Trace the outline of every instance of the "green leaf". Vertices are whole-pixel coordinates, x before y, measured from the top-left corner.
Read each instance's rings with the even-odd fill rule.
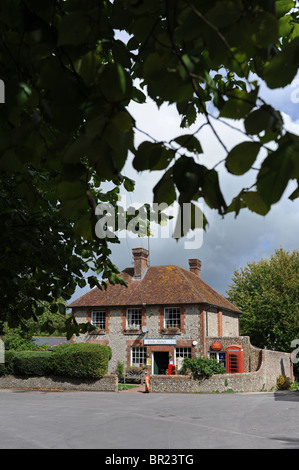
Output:
[[[78,180],[76,181],[63,181],[58,185],[57,192],[58,197],[62,198],[64,200],[78,199],[81,195],[83,198],[86,194],[86,190],[87,188],[86,186],[82,181]]]
[[[198,140],[194,135],[190,134],[186,134],[178,137],[173,140],[180,145],[182,147],[186,148],[188,151],[198,153],[202,153],[203,151],[199,141]]]
[[[242,192],[242,199],[249,210],[256,213],[264,216],[269,212],[270,208],[271,207],[267,204],[265,202],[259,193],[252,191],[248,191],[246,192]]]
[[[132,100],[133,100],[138,103],[145,103],[146,101],[146,96],[142,91],[135,87],[133,87],[132,90]]]
[[[279,18],[283,16],[287,13],[294,7],[296,2],[293,0],[276,0],[275,2],[276,16]]]
[[[289,199],[293,201],[294,200],[299,197],[299,180],[297,180],[298,186],[292,193],[289,197]]]
[[[132,192],[135,188],[135,181],[129,178],[125,177],[125,178],[123,183],[125,188],[128,192]]]
[[[135,153],[135,157],[133,163],[134,168],[138,171],[150,170],[152,171],[157,170],[161,170],[166,169],[174,156],[174,151],[172,150],[166,149],[162,143],[154,143],[146,141],[141,143]]]
[[[132,81],[130,75],[124,70],[120,64],[107,64],[104,68],[100,75],[99,80],[100,85],[103,93],[106,99],[110,102],[116,102],[124,100],[129,98],[131,94],[132,88]]]
[[[283,50],[273,57],[272,60],[265,65],[263,77],[268,87],[272,89],[277,88],[284,87],[290,84],[295,76],[297,72],[299,63],[299,37],[297,37],[285,46]]]
[[[241,199],[241,194],[237,195],[239,196],[234,197],[230,205],[227,207],[226,212],[226,213],[235,212],[235,218],[237,217],[241,209],[242,209],[247,206],[245,204]]]
[[[242,175],[248,171],[249,171],[255,161],[260,149],[260,144],[256,142],[244,142],[237,145],[228,153],[225,164],[228,171],[235,175]]]
[[[65,304],[59,303],[58,304],[59,313],[61,314],[64,315],[66,314],[66,308]]]
[[[217,209],[219,214],[224,214],[226,210],[227,206],[220,188],[218,173],[215,169],[209,170],[205,169],[206,172],[203,176],[202,192],[206,203],[213,209]]]
[[[283,37],[287,36],[292,32],[293,28],[294,25],[292,16],[290,15],[286,15],[288,16],[284,16],[279,19],[279,35]]]
[[[88,18],[84,15],[83,11],[75,11],[77,12],[70,13],[62,17],[62,18],[58,25],[58,46],[66,45],[70,45],[77,46],[83,43],[86,39],[90,31],[90,22]]]
[[[99,70],[102,65],[102,61],[99,55],[96,51],[90,51],[84,55],[77,61],[76,65],[76,69],[77,73],[81,76],[87,86],[92,85],[95,81],[97,74]]]
[[[276,151],[270,153],[263,163],[257,177],[257,189],[266,204],[270,205],[278,202],[287,186],[289,179],[292,178],[292,173],[294,168],[293,155],[293,145],[289,142],[281,138],[282,142]]]
[[[116,62],[120,63],[124,68],[130,68],[131,66],[131,60],[129,51],[126,46],[122,41],[118,40],[116,40],[112,45],[112,53],[114,58]]]
[[[22,172],[22,166],[20,161],[17,155],[16,154],[14,149],[8,149],[0,158],[0,169],[3,170],[9,174],[11,174],[17,172]]]
[[[173,167],[173,178],[177,188],[180,193],[180,203],[189,202],[193,199],[198,199],[198,192],[200,187],[201,187],[204,175],[208,171],[205,167],[196,163],[193,158],[184,155],[176,161]]]
[[[254,90],[248,93],[245,90],[235,89],[227,93],[228,99],[222,107],[220,112],[220,116],[233,119],[240,119],[245,117],[251,110],[255,105],[258,90]]]
[[[172,169],[169,169],[163,176],[153,189],[154,199],[154,203],[159,203],[157,204],[164,203],[170,206],[176,199],[176,191],[174,183],[172,177]]]
[[[115,115],[111,122],[112,122],[115,127],[120,131],[123,132],[127,132],[132,129],[132,127],[133,123],[132,118],[128,112],[122,111]]]
[[[38,105],[39,99],[37,92],[32,87],[27,84],[23,82],[16,82],[12,80],[7,83],[5,90],[5,102],[10,108],[14,106],[22,108],[33,108]]]
[[[274,15],[264,11],[256,13],[254,20],[253,27],[254,25],[254,31],[253,38],[258,47],[265,47],[276,42],[278,38],[278,22]]]
[[[247,133],[251,135],[259,134],[263,131],[269,130],[273,125],[274,121],[281,127],[282,123],[280,115],[269,105],[264,105],[258,109],[251,112],[246,118],[244,122],[245,128]]]
[[[211,2],[215,4],[212,9],[207,12],[206,16],[211,23],[218,28],[223,28],[228,26],[237,21],[240,16],[242,12],[243,8],[242,2],[239,0],[219,0],[216,2]]]

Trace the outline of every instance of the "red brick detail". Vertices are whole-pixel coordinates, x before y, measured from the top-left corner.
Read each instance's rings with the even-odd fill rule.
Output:
[[[202,264],[200,260],[196,259],[190,259],[188,260],[189,264],[189,271],[193,273],[199,277],[200,277],[201,273],[201,264]]]
[[[106,340],[90,339],[85,342],[87,343],[98,344],[108,346],[110,341]]]
[[[121,331],[123,334],[126,329],[126,308],[123,308],[121,311]]]
[[[141,327],[146,326],[146,310],[143,306],[142,310],[141,321]]]
[[[89,308],[87,311],[86,321],[90,323],[91,323],[91,316],[92,308]]]
[[[223,336],[223,325],[222,316],[222,312],[223,311],[219,310],[217,315],[218,329],[218,336],[221,337]]]
[[[105,322],[105,333],[110,333],[110,310],[108,309],[106,309]]]
[[[150,346],[150,351],[153,352],[168,352],[174,354],[174,346],[166,345],[154,345]]]
[[[147,261],[149,253],[149,251],[143,248],[135,248],[131,251],[133,252],[134,260],[134,277],[137,279],[141,279],[142,276],[147,266]]]
[[[159,311],[159,323],[158,321],[159,329],[159,330],[160,335],[163,327],[164,329],[164,308],[162,307],[160,307],[158,311]]]
[[[200,305],[199,308],[199,331],[198,335],[199,339],[199,350],[200,354],[205,355],[206,351],[206,321],[205,314],[206,314],[204,306]]]
[[[185,312],[185,308],[182,306],[180,306],[180,311],[181,329],[180,327],[181,333],[186,334],[185,325],[185,319],[186,317]]]

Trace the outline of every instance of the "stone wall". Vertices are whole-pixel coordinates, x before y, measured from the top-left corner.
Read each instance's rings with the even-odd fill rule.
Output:
[[[69,390],[92,391],[101,391],[118,392],[118,379],[116,375],[106,375],[100,379],[96,380],[79,379],[66,377],[50,376],[21,376],[23,377],[9,375],[0,377],[0,388],[30,389],[43,390]]]
[[[231,390],[238,392],[247,392],[270,391],[275,389],[277,379],[280,374],[285,375],[293,379],[292,365],[289,354],[281,352],[262,350],[262,361],[259,369],[254,372],[215,375],[207,379],[196,380],[188,376],[182,376],[178,375],[170,376],[152,375],[150,378],[150,392],[157,393],[206,393],[225,392]]]

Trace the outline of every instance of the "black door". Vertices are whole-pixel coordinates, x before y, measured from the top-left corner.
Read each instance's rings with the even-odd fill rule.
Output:
[[[169,353],[167,352],[154,352],[154,374],[162,374],[164,375],[168,369],[169,359]]]

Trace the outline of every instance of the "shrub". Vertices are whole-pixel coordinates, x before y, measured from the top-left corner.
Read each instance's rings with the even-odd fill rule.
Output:
[[[90,378],[97,379],[102,377],[108,372],[108,363],[112,356],[111,348],[109,346],[87,343],[76,343],[74,344],[65,344],[55,347],[49,360],[49,365],[53,375],[64,376],[79,378]]]
[[[21,335],[18,331],[10,330],[9,330],[5,337],[4,341],[6,350],[24,351],[35,350],[36,348],[35,344],[31,341],[31,338],[21,336]]]
[[[49,360],[52,354],[50,351],[19,351],[14,354],[13,361],[13,370],[14,374],[19,375],[34,375],[43,376],[49,374]]]
[[[192,359],[188,358],[184,359],[182,367],[180,371],[181,374],[191,373],[194,378],[205,377],[209,377],[215,374],[222,374],[226,372],[223,366],[214,359],[211,359],[204,356],[200,356]]]
[[[16,352],[14,351],[5,351],[5,362],[4,364],[0,364],[0,376],[6,375],[10,375],[14,373],[14,359]]]
[[[6,371],[5,364],[1,363],[0,364],[0,376],[2,376],[6,375]]]
[[[291,382],[292,383],[290,378],[283,375],[279,375],[279,376],[277,379],[277,381],[276,386],[278,390],[289,390],[291,386]]]
[[[123,378],[124,376],[124,362],[118,361],[116,368],[116,374],[117,374],[119,378]]]

